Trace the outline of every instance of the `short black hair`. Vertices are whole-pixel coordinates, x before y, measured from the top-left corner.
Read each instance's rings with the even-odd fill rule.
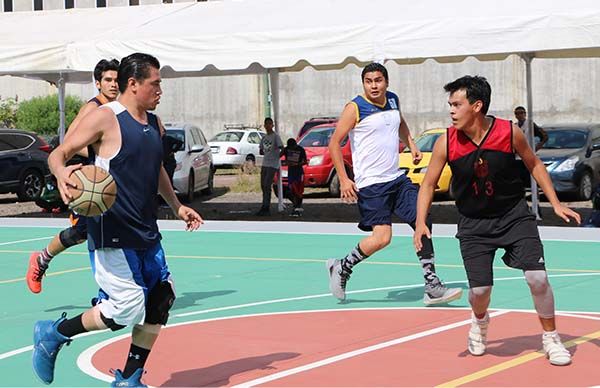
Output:
[[[514,110],[515,114],[518,111],[522,111],[526,113],[526,111],[525,107],[521,106],[517,106]]]
[[[293,138],[288,138],[287,141],[287,147],[293,147],[297,145],[297,143],[295,139]]]
[[[266,117],[264,120],[264,124],[265,124],[269,123],[267,122],[274,123],[273,119],[270,117]]]
[[[361,76],[361,80],[364,81],[365,76],[367,73],[374,72],[381,72],[385,79],[385,80],[389,82],[388,74],[387,70],[383,65],[379,63],[373,62],[366,66],[365,67],[362,71]]]
[[[160,64],[157,58],[149,54],[141,53],[135,53],[123,58],[122,59],[118,71],[118,83],[120,92],[124,93],[127,88],[129,78],[133,78],[137,81],[142,81],[150,77],[149,69],[152,67],[160,70]]]
[[[487,114],[490,104],[491,98],[491,87],[485,77],[479,76],[471,76],[467,75],[445,85],[444,90],[451,94],[459,90],[465,90],[467,98],[470,104],[474,104],[478,100],[483,102],[482,112],[484,115]]]
[[[109,71],[117,71],[118,73],[119,67],[119,61],[115,59],[109,60],[103,59],[96,64],[94,71],[94,79],[99,82],[101,81],[104,72]]]

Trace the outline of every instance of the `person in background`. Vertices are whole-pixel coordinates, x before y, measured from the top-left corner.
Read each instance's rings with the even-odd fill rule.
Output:
[[[285,159],[285,162],[288,167],[288,187],[293,207],[292,216],[301,216],[303,212],[302,204],[303,200],[304,184],[304,173],[303,166],[307,164],[307,158],[306,153],[303,147],[297,144],[296,140],[292,138],[288,138],[287,144],[282,153]]]
[[[273,119],[267,116],[264,121],[264,127],[267,133],[261,140],[260,145],[260,154],[264,155],[261,170],[261,188],[263,196],[262,201],[262,205],[260,209],[256,214],[258,216],[266,216],[270,215],[270,208],[272,184],[275,175],[279,170],[281,152],[283,148],[282,142],[278,134],[273,131],[274,124]]]

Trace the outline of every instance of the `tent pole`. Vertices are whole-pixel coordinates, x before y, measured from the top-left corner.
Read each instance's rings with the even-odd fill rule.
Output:
[[[275,124],[275,129],[276,133],[279,133],[278,127],[279,123],[279,75],[279,69],[268,69],[269,93],[269,97],[271,117]],[[285,208],[283,202],[283,191],[281,162],[279,158],[279,170],[277,186],[278,190],[278,212],[283,212]]]
[[[535,143],[533,126],[534,120],[534,115],[532,103],[532,77],[531,64],[534,57],[533,53],[526,53],[521,55],[521,57],[525,62],[526,92],[528,124],[526,131],[526,137],[532,149],[535,150]],[[531,210],[535,214],[537,221],[542,220],[539,216],[539,206],[538,185],[532,175],[531,178],[531,191],[532,205]]]
[[[59,116],[59,137],[61,145],[63,142],[66,130],[65,125],[66,127],[65,110],[65,81],[62,73],[60,73],[57,85],[58,89]]]

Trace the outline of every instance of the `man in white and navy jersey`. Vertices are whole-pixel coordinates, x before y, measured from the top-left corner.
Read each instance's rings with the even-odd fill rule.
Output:
[[[365,238],[342,259],[330,259],[327,263],[330,281],[330,290],[334,296],[341,300],[345,299],[345,288],[353,267],[360,262],[389,244],[392,236],[391,217],[395,214],[414,229],[416,217],[417,188],[399,169],[399,141],[401,140],[409,147],[415,164],[421,160],[422,156],[418,148],[410,135],[409,129],[401,113],[399,100],[396,94],[388,91],[388,72],[382,64],[372,63],[364,68],[361,75],[364,93],[355,98],[345,106],[329,145],[329,150],[339,178],[342,199],[351,202],[358,201],[361,220],[358,226],[362,231],[371,231],[371,235]],[[424,247],[418,254],[425,278],[424,303],[428,305],[447,303],[461,297],[463,291],[459,288],[448,289],[440,280],[435,272],[433,244],[430,239],[424,239]],[[350,179],[344,167],[341,149],[341,143],[348,134],[350,138],[353,163],[354,180]]]

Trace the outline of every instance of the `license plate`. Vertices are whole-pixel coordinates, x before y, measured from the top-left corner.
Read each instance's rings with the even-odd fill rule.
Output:
[[[219,147],[211,147],[211,152],[214,153],[218,153],[219,151]]]

